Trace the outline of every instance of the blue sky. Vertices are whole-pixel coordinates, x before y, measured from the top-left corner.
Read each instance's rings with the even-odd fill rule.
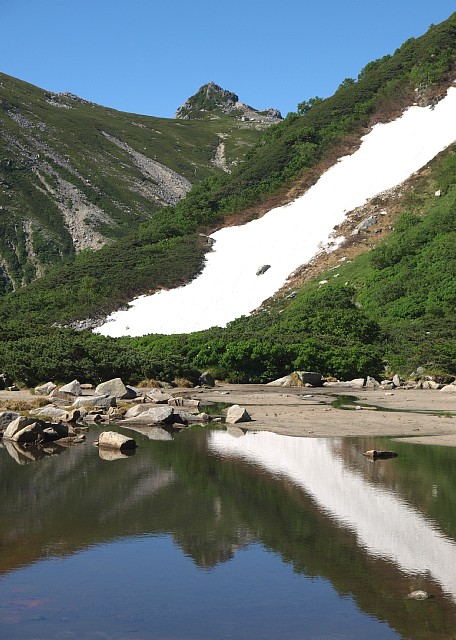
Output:
[[[316,95],[326,97],[332,94],[345,77],[355,77],[367,62],[394,51],[409,37],[422,35],[430,25],[439,23],[456,10],[456,0],[383,0],[379,3],[368,0],[274,0],[230,0],[226,2],[207,0],[1,0],[0,71],[56,92],[67,90],[92,101],[121,110],[172,118],[176,109],[203,84],[212,80],[239,95],[240,100],[260,109],[271,107],[279,108],[283,114],[296,109],[298,102]]]

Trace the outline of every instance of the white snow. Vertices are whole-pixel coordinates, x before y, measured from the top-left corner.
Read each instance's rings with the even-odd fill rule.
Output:
[[[211,431],[210,436],[210,450],[224,457],[240,458],[259,465],[271,473],[285,477],[301,488],[333,519],[355,533],[359,545],[365,548],[370,555],[390,560],[404,572],[411,575],[430,575],[456,602],[456,543],[439,530],[436,525],[405,500],[398,497],[394,492],[379,485],[370,484],[361,473],[350,468],[336,450],[337,441],[315,438],[295,438],[266,432],[248,433],[243,438],[235,438],[222,431]]]
[[[307,262],[332,240],[333,228],[342,222],[349,211],[364,204],[366,200],[401,183],[456,140],[456,88],[451,87],[445,97],[433,108],[410,107],[396,120],[386,124],[378,124],[362,140],[360,148],[353,154],[342,158],[332,167],[302,196],[290,204],[271,210],[261,218],[244,225],[224,228],[210,236],[216,241],[201,275],[184,287],[137,298],[132,302],[127,310],[114,313],[95,332],[111,336],[131,335],[136,336],[152,333],[186,333],[215,326],[225,326],[227,322],[250,313],[282,286],[293,271]],[[272,266],[262,275],[256,276],[257,269],[266,264]]]

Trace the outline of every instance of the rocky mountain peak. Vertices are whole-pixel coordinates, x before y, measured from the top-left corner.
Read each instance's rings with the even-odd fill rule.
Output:
[[[175,116],[178,119],[201,119],[208,115],[216,116],[216,112],[234,115],[238,120],[258,122],[265,124],[272,124],[282,120],[281,112],[275,109],[270,109],[259,111],[239,101],[238,95],[219,86],[212,81],[204,85],[177,110]]]

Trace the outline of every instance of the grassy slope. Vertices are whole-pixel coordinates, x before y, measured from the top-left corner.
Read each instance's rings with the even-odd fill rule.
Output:
[[[102,131],[126,143],[136,151],[165,165],[194,183],[220,171],[211,163],[219,142],[218,132],[226,134],[226,159],[228,164],[242,158],[245,152],[259,138],[260,130],[221,113],[217,119],[181,121],[124,113],[66,96],[56,96],[34,86],[0,73],[0,125],[3,133],[0,145],[0,178],[6,182],[0,185],[0,291],[11,289],[11,280],[17,286],[31,281],[40,273],[38,267],[58,262],[74,253],[73,244],[54,196],[45,189],[37,174],[42,175],[51,189],[56,189],[59,178],[66,180],[90,204],[108,215],[107,221],[97,221],[89,215],[88,224],[108,238],[119,238],[152,216],[162,204],[144,193],[143,187],[151,187],[151,181],[135,164],[127,151],[118,147],[104,136]],[[31,220],[30,241],[37,258],[31,260],[24,220]],[[1,258],[6,264],[2,278]],[[73,203],[64,201],[71,211]]]

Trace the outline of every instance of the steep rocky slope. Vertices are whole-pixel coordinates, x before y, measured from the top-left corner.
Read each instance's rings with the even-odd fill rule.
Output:
[[[258,129],[245,120],[223,113],[217,120],[179,121],[123,113],[91,103],[70,93],[54,94],[0,73],[0,125],[2,133],[0,144],[0,293],[15,289],[43,275],[48,265],[58,263],[85,249],[94,250],[134,229],[142,222],[149,219],[160,207],[174,205],[185,196],[193,183],[238,163],[260,134]]]

